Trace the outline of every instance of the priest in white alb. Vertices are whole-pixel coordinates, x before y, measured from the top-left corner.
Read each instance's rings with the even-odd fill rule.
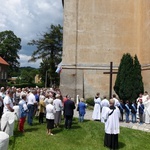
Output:
[[[147,91],[146,90],[143,96],[143,103],[144,107],[145,119],[145,123],[148,124],[150,123],[150,98]]]
[[[100,121],[101,117],[101,102],[100,93],[97,93],[95,97],[94,98],[94,107],[92,115],[92,119],[96,121]]]
[[[114,106],[115,102],[112,98],[110,101],[110,107],[104,107],[102,108],[106,110],[102,113],[102,117],[105,123],[105,131],[104,146],[105,146],[111,149],[118,149],[118,135],[120,132],[119,120],[120,114],[119,108]]]

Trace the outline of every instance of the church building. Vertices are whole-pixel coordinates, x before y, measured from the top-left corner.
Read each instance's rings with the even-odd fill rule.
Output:
[[[117,72],[120,61],[124,53],[130,53],[133,58],[136,54],[142,67],[142,72],[144,87],[145,90],[150,92],[150,84],[149,80],[150,74],[150,0],[64,0],[64,12],[63,35],[63,45],[62,68],[62,72],[60,75],[60,88],[63,94],[69,94],[75,98],[77,94],[81,97],[89,98],[94,96],[96,92],[100,92],[101,96],[105,95],[109,96],[109,81],[110,75],[103,72],[110,72],[110,62],[113,62],[113,71]],[[116,74],[113,74],[112,80],[113,86],[116,78]]]

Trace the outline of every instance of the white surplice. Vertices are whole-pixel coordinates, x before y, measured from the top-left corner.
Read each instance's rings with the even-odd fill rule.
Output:
[[[94,104],[95,102],[94,107],[94,108],[92,116],[93,121],[94,120],[100,120],[101,118],[101,98],[100,97],[98,98],[94,98]]]
[[[103,106],[102,109],[101,118],[101,122],[104,123],[105,123],[105,121],[107,117],[108,111],[111,109],[109,107]]]
[[[102,119],[104,120],[105,124],[105,133],[110,134],[119,134],[120,132],[119,122],[120,112],[118,108],[116,106],[114,110],[114,111],[111,109],[107,107],[103,107],[102,112]],[[110,116],[109,114],[113,111],[113,112]]]
[[[146,100],[143,102],[144,106],[145,114],[145,123],[150,123],[150,99]]]
[[[101,102],[101,106],[103,109],[104,105],[105,107],[109,107],[109,101],[107,99],[103,99]]]

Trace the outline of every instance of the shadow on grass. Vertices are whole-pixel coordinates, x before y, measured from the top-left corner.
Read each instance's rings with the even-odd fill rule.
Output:
[[[92,120],[88,120],[86,119],[82,122],[88,122]]]
[[[82,128],[80,126],[74,125],[70,128],[73,129],[77,129]]]
[[[36,131],[40,128],[31,127],[33,128],[29,128],[24,131],[26,132],[31,132]]]
[[[125,143],[119,142],[119,149],[123,148],[127,145]]]
[[[17,138],[19,138],[23,136],[24,136],[25,133],[19,132],[17,129],[17,127],[14,131],[14,136],[10,138],[12,139],[9,140],[9,145],[12,147],[11,150],[14,150]],[[38,128],[36,128],[32,127],[34,128],[29,128],[24,131],[26,132],[32,132],[38,130]]]
[[[78,124],[78,122],[77,121],[73,121],[72,124]]]
[[[75,117],[73,119],[74,122],[78,123],[79,122],[79,118]],[[83,122],[87,122],[92,120],[86,119],[85,118]]]
[[[14,150],[15,146],[16,139],[19,137],[25,136],[24,135],[24,134],[18,131],[14,131],[14,133],[13,137],[11,137],[10,141],[9,139],[9,144],[12,148],[10,149]]]
[[[53,130],[54,134],[55,134],[59,133],[63,131],[63,128],[54,128],[54,132]]]

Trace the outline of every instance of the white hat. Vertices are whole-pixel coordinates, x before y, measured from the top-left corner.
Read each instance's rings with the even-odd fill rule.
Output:
[[[49,100],[48,98],[48,103],[51,104],[53,103],[53,99],[51,97]]]
[[[40,95],[40,99],[44,100],[45,98],[45,96],[44,95]]]
[[[57,98],[60,97],[59,93],[58,95],[57,93],[55,97]]]

